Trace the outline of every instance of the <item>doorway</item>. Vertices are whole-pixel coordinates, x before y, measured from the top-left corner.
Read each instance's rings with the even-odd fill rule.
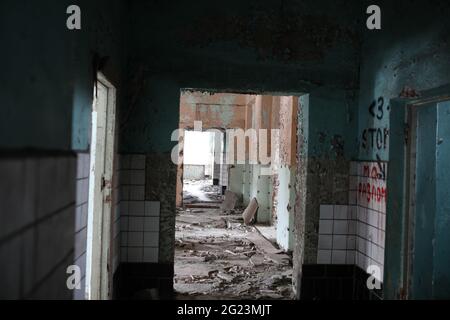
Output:
[[[450,207],[449,203],[450,195],[449,188],[450,184],[449,165],[450,153],[450,101],[429,102],[411,105],[408,121],[410,130],[409,159],[409,203],[407,249],[407,263],[405,272],[408,298],[413,299],[442,299],[450,297],[450,251],[447,246],[450,240],[449,232],[450,224]]]
[[[296,172],[297,116],[298,97],[292,96],[222,93],[186,90],[181,92],[180,107],[180,131],[179,156],[177,180],[177,202],[174,287],[177,299],[293,299],[291,250],[292,246]],[[193,182],[204,181],[204,186],[192,186]]]
[[[198,131],[186,130],[184,133],[184,144],[183,148],[184,152],[183,165],[183,205],[187,207],[212,205],[210,206],[219,206],[222,201],[222,194],[226,186],[226,182],[221,174],[221,169],[223,165],[221,158],[223,147],[222,131]]]
[[[87,242],[86,279],[86,298],[90,300],[105,300],[110,298],[110,265],[111,220],[112,202],[112,184],[114,152],[116,93],[115,88],[102,73],[98,73],[94,91],[94,98],[92,116],[91,147],[91,153],[89,183]]]

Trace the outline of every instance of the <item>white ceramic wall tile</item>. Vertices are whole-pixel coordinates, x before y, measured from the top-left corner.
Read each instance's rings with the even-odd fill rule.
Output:
[[[121,155],[120,160],[120,185],[119,190],[121,194],[120,209],[120,216],[121,234],[120,238],[121,254],[120,260],[123,262],[158,262],[159,230],[160,202],[152,201],[145,201],[146,155]]]
[[[367,238],[368,230],[368,225],[363,222],[358,221],[357,224],[357,234],[362,238]]]
[[[333,232],[333,220],[320,220],[319,223],[319,234],[332,234]]]
[[[80,179],[84,177],[84,164],[83,160],[80,153],[79,155],[78,153],[77,164],[76,179]]]
[[[133,263],[142,262],[143,260],[143,249],[142,247],[138,248],[133,248],[129,247],[127,251],[128,251],[128,257],[127,261]]]
[[[128,224],[129,218],[124,216],[123,215],[120,219],[121,230],[122,232],[124,231],[128,231]]]
[[[143,262],[152,263],[157,263],[158,261],[158,252],[159,252],[158,248],[144,248],[143,251]]]
[[[334,220],[333,225],[333,234],[346,235],[348,232],[348,220]]]
[[[123,170],[121,171],[120,172],[120,181],[121,185],[129,185],[130,183],[130,170]]]
[[[333,206],[331,205],[320,205],[320,219],[333,219]]]
[[[130,215],[129,214],[129,201],[121,201],[120,206],[120,213],[121,217],[126,216]]]
[[[128,232],[121,232],[120,236],[121,242],[121,247],[127,247],[128,245]]]
[[[367,213],[367,223],[372,226],[377,227],[378,225],[378,212],[373,210],[368,210]]]
[[[332,253],[332,264],[346,264],[346,250],[333,250]]]
[[[128,231],[144,231],[144,217],[136,217],[130,216],[128,220],[129,220],[128,225]]]
[[[366,208],[358,207],[358,220],[362,222],[367,223],[367,210]]]
[[[129,205],[128,210],[128,214],[131,216],[144,216],[145,212],[145,202],[143,201],[129,201],[128,204]]]
[[[148,216],[154,216],[159,217],[160,215],[160,202],[158,201],[146,201],[145,204],[145,215]]]
[[[81,277],[83,278],[85,276],[86,264],[86,253],[84,253],[84,254],[77,258],[74,263],[76,265],[81,268]]]
[[[348,206],[344,205],[337,205],[335,206],[334,207],[334,219],[337,220],[344,220],[348,219],[348,214],[347,216],[348,210]]]
[[[143,242],[145,247],[156,247],[158,246],[159,234],[160,233],[154,232],[144,232],[144,242]]]
[[[349,235],[348,237],[347,235],[347,249],[350,250],[355,250],[356,248],[356,236]]]
[[[356,228],[357,224],[357,221],[355,220],[349,220],[348,223],[348,234],[351,235],[355,235],[357,232]]]
[[[134,185],[145,185],[145,170],[130,170],[129,173],[129,184]]]
[[[341,249],[344,249],[344,251],[347,247],[347,235],[333,235],[333,253],[335,249],[343,250]]]
[[[128,262],[128,248],[126,247],[121,247],[120,252],[120,258],[121,262]]]
[[[135,201],[135,200],[142,201],[145,199],[145,187],[143,186],[130,186],[130,194],[129,196],[130,200]]]
[[[348,210],[349,214],[349,219],[353,220],[357,220],[358,216],[357,218],[358,207],[355,205],[351,205]]]
[[[130,169],[145,169],[145,162],[146,158],[145,155],[132,155],[131,158]]]
[[[143,232],[128,232],[128,246],[131,247],[142,247],[143,245]]]
[[[87,234],[86,229],[83,229],[83,230],[75,234],[74,254],[75,259],[82,255],[82,254],[86,252],[87,244]]]
[[[368,224],[367,235],[367,239],[371,241],[372,242],[377,243],[378,239],[378,230],[376,228],[369,225]]]
[[[144,222],[144,231],[159,232],[159,218],[157,217],[145,217]]]
[[[319,235],[318,249],[332,249],[333,245],[333,236],[331,235]]]
[[[385,232],[383,231],[381,231],[380,240],[380,246],[384,248],[385,248]]]
[[[82,207],[81,205],[77,207],[76,206],[75,213],[75,232],[77,232],[84,228],[85,226],[82,222]]]
[[[126,201],[130,200],[130,187],[128,186],[122,185],[120,188],[121,201]]]
[[[369,241],[365,239],[360,238],[359,241],[358,251],[365,255],[368,255],[369,253],[369,251],[370,241]]]
[[[318,264],[331,264],[331,250],[318,250],[317,261]]]
[[[120,155],[119,167],[121,170],[125,169],[129,169],[130,167],[131,160],[131,156],[129,155]]]
[[[356,252],[353,250],[347,250],[346,255],[346,264],[350,264],[351,265],[355,264],[355,256]]]

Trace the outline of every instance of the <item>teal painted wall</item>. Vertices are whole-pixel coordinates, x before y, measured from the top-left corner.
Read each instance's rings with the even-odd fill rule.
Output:
[[[382,15],[382,29],[374,31],[363,29],[363,43],[361,55],[361,69],[359,103],[359,160],[377,160],[377,154],[381,160],[389,160],[389,126],[390,99],[398,97],[403,88],[407,86],[418,91],[435,88],[449,83],[450,59],[450,35],[448,31],[450,24],[447,17],[450,8],[448,2],[442,1],[435,1],[425,2],[417,0],[407,1],[383,1],[376,2],[381,7]],[[374,144],[371,139],[373,129],[381,129],[381,134],[374,134]],[[363,139],[364,130],[368,130],[366,134],[366,148]],[[388,130],[386,144],[384,138],[385,134],[384,129]],[[369,1],[364,1],[365,6],[373,3]]]
[[[424,299],[432,297],[433,262],[433,250],[434,226],[436,211],[436,198],[437,186],[435,174],[437,170],[436,161],[436,142],[437,124],[437,110],[435,102],[417,108],[417,131],[416,154],[416,173],[414,235],[414,258],[412,262],[412,271],[411,284],[412,298],[419,299]]]
[[[344,157],[347,159],[354,159],[357,157],[358,147],[356,136],[358,121],[357,96],[355,92],[350,90],[336,89],[323,89],[310,93],[309,98],[310,107],[309,114],[309,126],[310,130],[309,137],[309,156],[322,158],[333,159],[337,157]]]
[[[403,173],[404,129],[404,106],[402,102],[394,102],[390,99],[398,98],[404,87],[410,87],[418,93],[449,84],[450,60],[450,22],[447,16],[450,9],[450,4],[445,1],[430,1],[426,3],[418,0],[410,1],[377,1],[382,11],[382,30],[373,31],[363,30],[363,43],[361,53],[361,59],[358,128],[359,160],[378,160],[389,161],[388,170],[388,202],[387,207],[384,294],[387,299],[399,298],[402,294],[403,239],[404,235],[403,223],[404,215]],[[363,7],[373,3],[364,1]],[[374,142],[370,139],[373,131]]]
[[[121,16],[124,6],[120,0],[108,1],[104,0],[98,1],[43,1],[8,0],[0,2],[0,39],[2,39],[2,50],[0,50],[0,102],[2,114],[0,118],[0,147],[9,149],[28,148],[58,150],[87,150],[89,142],[88,140],[90,128],[93,86],[92,58],[95,51],[101,56],[110,56],[109,61],[105,68],[104,72],[118,87],[120,82],[120,70],[123,57],[120,44],[122,31],[122,20]],[[69,31],[66,27],[66,8],[72,4],[80,5],[82,13],[82,31]]]
[[[417,138],[417,154],[416,189],[414,231],[414,258],[412,264],[411,298],[418,299],[445,299],[450,297],[450,251],[449,247],[450,239],[449,231],[450,225],[450,207],[449,203],[450,195],[449,187],[450,183],[448,158],[450,160],[450,101],[440,103],[431,103],[417,108],[417,121],[418,125]]]
[[[450,160],[450,102],[448,101],[437,105],[437,127],[436,154],[436,202],[437,202],[435,223],[434,228],[435,232],[433,274],[433,298],[440,299],[448,299],[450,296],[450,276],[449,272],[450,262],[450,194]]]
[[[130,5],[130,25],[126,39],[128,76],[127,104],[124,112],[130,114],[122,131],[120,149],[124,152],[169,152],[175,143],[170,141],[170,134],[179,124],[179,92],[181,88],[197,88],[244,92],[297,94],[301,92],[317,92],[317,97],[326,94],[326,98],[317,98],[317,103],[311,103],[311,108],[318,112],[310,114],[316,123],[318,131],[326,131],[327,143],[318,142],[317,153],[324,156],[332,155],[334,151],[330,144],[332,136],[339,135],[345,139],[356,134],[357,119],[348,120],[351,107],[356,115],[355,97],[358,85],[358,68],[360,39],[357,16],[361,8],[345,1],[320,1],[312,3],[268,1],[229,1],[218,9],[215,3],[203,0],[194,2],[182,1],[175,5],[163,2],[133,1]],[[345,153],[349,155],[357,153],[355,138],[344,142]],[[335,111],[339,113],[337,117],[344,122],[333,120]],[[333,114],[327,112],[331,107]]]

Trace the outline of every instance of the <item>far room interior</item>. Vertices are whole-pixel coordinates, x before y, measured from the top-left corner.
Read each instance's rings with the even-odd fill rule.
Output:
[[[220,204],[222,201],[222,196],[227,184],[225,180],[228,177],[220,170],[221,166],[220,157],[223,151],[223,143],[222,132],[207,132],[186,130],[184,133],[184,147],[183,170],[183,205],[193,205]]]
[[[288,96],[223,93],[185,90],[180,93],[180,113],[177,188],[177,206],[174,289],[180,299],[212,298],[249,299],[259,298],[292,299],[291,277],[292,273],[293,201],[295,197],[295,156],[297,121],[298,97]]]

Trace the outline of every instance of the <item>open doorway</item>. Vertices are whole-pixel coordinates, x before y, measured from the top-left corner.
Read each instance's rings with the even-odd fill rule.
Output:
[[[223,148],[221,136],[222,132],[207,132],[186,130],[184,134],[184,150],[183,173],[183,205],[187,207],[203,206],[210,205],[216,208],[222,201],[222,192],[226,186],[220,175],[220,160],[218,156],[222,151]]]
[[[426,299],[431,297],[435,299],[441,299],[449,296],[450,290],[445,280],[447,276],[450,263],[449,250],[445,247],[449,240],[448,231],[450,215],[448,201],[450,193],[448,189],[450,178],[446,173],[449,167],[450,145],[446,138],[450,133],[450,100],[438,100],[436,101],[428,101],[411,104],[408,109],[409,113],[408,124],[410,129],[408,139],[408,168],[409,174],[407,180],[409,191],[407,196],[409,201],[407,221],[407,250],[405,271],[407,294],[409,299]],[[433,272],[428,272],[430,263],[433,267]]]
[[[92,115],[91,146],[91,153],[89,183],[87,238],[86,279],[86,298],[91,300],[108,299],[110,295],[109,289],[110,269],[109,264],[110,254],[111,230],[112,187],[115,129],[115,113],[116,93],[115,88],[102,73],[98,73],[94,91],[94,99]]]
[[[180,101],[180,135],[177,189],[177,204],[174,288],[178,299],[293,299],[292,280],[292,265],[293,227],[295,192],[296,146],[298,97],[291,96],[218,93],[191,91],[182,91]]]

